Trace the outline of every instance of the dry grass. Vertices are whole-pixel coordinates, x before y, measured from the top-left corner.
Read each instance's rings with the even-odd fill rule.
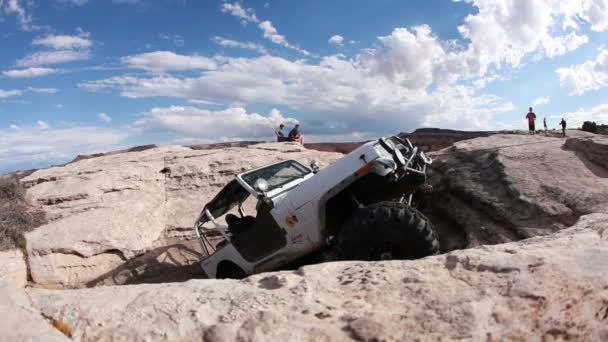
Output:
[[[29,204],[25,198],[25,189],[16,176],[4,176],[0,178],[0,250],[4,250],[19,247],[24,248],[25,244],[24,233],[30,231],[46,222],[45,215],[43,211],[35,209]]]

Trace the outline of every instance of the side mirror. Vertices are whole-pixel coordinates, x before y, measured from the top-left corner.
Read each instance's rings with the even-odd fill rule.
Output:
[[[319,171],[320,167],[320,165],[318,161],[317,160],[313,160],[310,162],[310,166],[314,174],[315,174]]]

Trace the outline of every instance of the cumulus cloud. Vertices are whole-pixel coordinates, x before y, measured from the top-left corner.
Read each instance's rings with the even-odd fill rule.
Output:
[[[88,50],[79,51],[73,50],[56,50],[52,51],[41,51],[30,54],[16,61],[16,66],[21,67],[32,67],[44,65],[50,65],[59,64],[82,60],[90,59],[91,55]]]
[[[91,90],[118,89],[123,96],[132,97],[166,96],[189,99],[202,98],[225,103],[268,103],[285,105],[295,109],[319,114],[319,121],[306,126],[315,126],[317,131],[333,134],[356,131],[390,132],[396,128],[418,126],[427,121],[426,116],[445,115],[445,120],[439,124],[463,127],[485,127],[491,115],[508,110],[510,104],[495,97],[476,97],[471,89],[464,87],[441,87],[431,93],[417,86],[409,89],[402,84],[397,83],[382,73],[372,72],[373,68],[361,61],[348,60],[335,56],[323,58],[319,64],[309,64],[302,61],[293,61],[271,56],[262,56],[255,58],[230,58],[216,70],[208,71],[197,77],[180,77],[169,75],[160,75],[149,78],[122,76],[83,83],[81,87]],[[489,116],[479,115],[484,110]],[[332,113],[330,119],[326,113]]]
[[[343,44],[344,38],[340,35],[333,35],[333,36],[329,38],[328,42],[333,45],[340,46],[344,45]]]
[[[44,121],[40,120],[39,120],[38,120],[36,124],[36,127],[40,129],[47,129],[51,127]]]
[[[129,134],[123,130],[86,126],[74,126],[52,127],[41,121],[33,125],[0,129],[0,168],[0,172],[7,172],[23,166],[28,167],[42,166],[51,162],[63,162],[73,158],[78,154],[86,154],[110,150],[119,147],[119,145]]]
[[[537,106],[547,104],[550,102],[550,98],[548,97],[538,97],[532,101],[532,106]]]
[[[131,68],[156,72],[175,71],[206,69],[213,69],[216,67],[216,63],[213,59],[201,56],[195,55],[190,56],[177,54],[171,51],[156,51],[130,56],[122,57],[120,62]]]
[[[12,78],[29,78],[45,76],[51,74],[57,73],[59,71],[58,69],[39,67],[32,67],[24,69],[15,69],[3,71],[3,75]]]
[[[582,108],[572,112],[567,112],[562,115],[567,122],[569,127],[582,127],[583,121],[593,121],[599,123],[608,123],[608,103],[593,107],[589,110]]]
[[[266,54],[267,52],[266,48],[259,44],[251,42],[241,42],[224,38],[219,36],[215,36],[212,40],[216,43],[222,46],[228,47],[245,49],[257,51],[261,53]]]
[[[132,124],[132,129],[143,131],[164,131],[178,135],[183,138],[193,138],[213,141],[222,140],[228,140],[236,138],[257,139],[272,137],[273,129],[281,123],[291,124],[298,123],[295,119],[283,116],[278,109],[272,109],[267,116],[248,112],[243,108],[237,107],[216,111],[187,106],[173,106],[169,107],[157,107],[147,112],[142,114],[141,118]]]
[[[556,71],[559,76],[561,88],[565,90],[570,95],[581,95],[586,92],[600,89],[604,87],[608,86],[608,50],[601,49],[595,60],[588,60],[581,64],[557,69]]]
[[[97,117],[98,119],[103,122],[108,123],[112,121],[112,118],[107,114],[103,112],[99,113],[98,112]]]
[[[482,95],[477,92],[491,81],[504,79],[510,71],[525,63],[561,55],[573,50],[588,42],[588,37],[579,31],[578,24],[588,23],[600,30],[602,20],[585,14],[585,9],[592,7],[575,2],[562,2],[551,0],[512,1],[464,0],[477,9],[466,17],[459,30],[463,39],[456,41],[440,40],[427,25],[395,29],[387,35],[378,37],[378,43],[372,47],[363,49],[350,59],[340,55],[324,57],[317,61],[293,60],[271,56],[248,58],[215,58],[218,67],[196,76],[156,75],[149,77],[138,77],[126,75],[80,83],[81,87],[92,90],[114,89],[128,97],[167,96],[188,99],[202,98],[223,103],[255,104],[260,103],[281,105],[311,113],[311,122],[304,123],[320,134],[346,134],[350,132],[385,132],[396,127],[416,127],[424,124],[478,129],[489,128],[492,116],[513,110],[513,104],[491,94]],[[253,17],[254,11],[229,3],[223,11],[244,20],[257,23],[265,38],[276,44],[298,49],[280,34],[271,22]],[[585,3],[599,3],[600,0],[585,0]]]

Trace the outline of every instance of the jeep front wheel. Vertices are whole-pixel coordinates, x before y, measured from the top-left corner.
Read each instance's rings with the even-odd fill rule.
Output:
[[[415,259],[439,253],[439,246],[434,228],[426,216],[406,204],[398,202],[380,202],[358,209],[345,223],[336,237],[334,252],[336,257],[340,260],[366,260],[364,261],[399,259]]]

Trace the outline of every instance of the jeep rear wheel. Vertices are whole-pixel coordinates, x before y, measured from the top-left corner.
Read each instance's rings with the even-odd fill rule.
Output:
[[[415,259],[439,253],[439,246],[434,229],[428,218],[414,208],[410,207],[406,204],[398,202],[380,202],[358,209],[345,223],[336,238],[334,253],[339,260],[364,260]]]

